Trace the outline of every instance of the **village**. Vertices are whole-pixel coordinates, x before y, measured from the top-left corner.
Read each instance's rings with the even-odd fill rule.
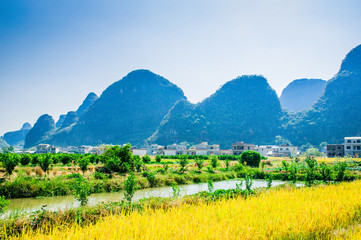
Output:
[[[208,144],[208,142],[203,142],[199,144],[191,146],[185,143],[176,144],[176,143],[170,145],[164,146],[156,144],[152,144],[145,148],[132,147],[132,153],[141,157],[147,155],[153,156],[158,155],[172,156],[181,155],[201,155],[205,156],[214,155],[240,155],[245,151],[254,151],[258,152],[265,157],[296,157],[304,153],[296,146],[292,146],[288,144],[279,145],[261,145],[259,146],[251,143],[237,142],[232,144],[230,149],[221,149],[219,144]],[[319,151],[329,158],[336,157],[352,156],[356,157],[361,156],[361,137],[344,137],[344,143],[340,144],[328,144]],[[33,153],[66,153],[89,154],[103,154],[105,146],[70,146],[63,148],[56,147],[48,144],[39,144]]]

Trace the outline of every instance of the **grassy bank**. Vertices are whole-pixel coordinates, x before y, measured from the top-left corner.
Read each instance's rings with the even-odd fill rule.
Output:
[[[95,224],[85,225],[77,224],[69,226],[65,224],[55,225],[57,227],[48,232],[46,227],[38,229],[38,232],[28,231],[12,239],[185,239],[316,239],[339,239],[359,234],[354,228],[361,222],[361,204],[359,198],[361,191],[361,180],[355,182],[305,188],[279,188],[264,192],[250,198],[238,197],[230,199],[222,199],[215,202],[200,201],[186,202],[171,208],[146,208],[142,211],[133,211],[128,214],[104,217]]]

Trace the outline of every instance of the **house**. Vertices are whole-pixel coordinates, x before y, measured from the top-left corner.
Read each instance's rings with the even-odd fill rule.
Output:
[[[326,153],[327,157],[341,157],[345,155],[345,146],[342,144],[327,144],[326,147]]]
[[[147,155],[147,149],[145,148],[141,148],[139,149],[136,148],[132,149],[132,151],[133,155],[137,155],[141,157]]]
[[[252,144],[248,144],[243,142],[237,142],[232,144],[232,151],[233,155],[240,155],[245,151],[249,151],[247,150],[254,151],[255,151],[256,145]]]
[[[165,148],[163,148],[165,147],[157,144],[152,144],[147,147],[147,154],[150,155],[164,155],[164,152],[163,152]]]
[[[298,147],[294,146],[290,146],[289,144],[285,144],[280,146],[279,145],[278,156],[279,157],[285,157],[296,156],[300,155],[300,153],[298,149]]]
[[[219,155],[232,155],[232,150],[230,149],[226,150],[219,150]]]
[[[183,144],[177,144],[175,143],[171,145],[167,145],[166,149],[164,149],[164,155],[179,155],[186,154],[186,150],[187,146]]]
[[[360,157],[361,155],[361,137],[345,137],[344,140],[345,140],[344,147],[344,154],[347,155],[358,157]]]
[[[59,149],[51,145],[47,144],[39,144],[36,149],[35,153],[41,154],[52,153],[58,153],[59,151]]]
[[[220,153],[220,149],[219,145],[216,144],[212,145],[208,145],[208,142],[203,142],[201,143],[193,146],[186,150],[186,154],[191,155],[219,155]]]
[[[260,153],[261,155],[266,157],[273,156],[277,154],[278,154],[279,150],[279,146],[273,145],[262,145],[258,147],[254,150]]]

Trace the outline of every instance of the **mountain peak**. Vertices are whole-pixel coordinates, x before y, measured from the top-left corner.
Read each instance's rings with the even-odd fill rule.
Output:
[[[79,117],[94,103],[98,98],[98,97],[94,92],[90,92],[92,93],[89,93],[83,102],[79,107],[76,112],[77,116],[79,116]]]
[[[339,73],[343,71],[356,72],[361,72],[361,45],[359,45],[354,48],[347,54],[345,58],[342,62],[340,71],[339,72]]]
[[[20,130],[29,130],[33,127],[32,126],[30,123],[26,122],[26,124],[25,122]]]

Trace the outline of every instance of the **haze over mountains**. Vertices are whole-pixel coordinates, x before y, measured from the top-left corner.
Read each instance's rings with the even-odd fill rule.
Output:
[[[280,101],[282,106],[286,111],[293,112],[298,112],[303,111],[312,107],[320,97],[324,90],[326,85],[326,81],[321,79],[298,79],[291,82],[282,92],[280,97]]]
[[[361,118],[359,105],[361,98],[361,45],[353,49],[345,58],[338,73],[326,83],[322,80],[316,79],[304,79],[296,80],[287,86],[279,99],[264,77],[256,75],[239,77],[225,84],[214,94],[198,104],[188,102],[181,89],[166,79],[147,70],[137,70],[130,73],[121,80],[108,87],[99,98],[94,94],[90,94],[76,112],[69,112],[66,116],[62,116],[56,124],[50,115],[42,115],[26,137],[25,144],[26,148],[34,146],[39,143],[49,143],[57,146],[80,145],[119,144],[130,143],[139,147],[152,143],[167,144],[186,141],[192,144],[202,141],[207,141],[220,144],[222,148],[229,148],[231,143],[238,141],[252,142],[258,144],[273,144],[277,134],[288,139],[295,145],[310,143],[316,145],[322,142],[336,143],[341,142],[344,136],[355,136],[361,134]],[[282,110],[281,103],[288,111]]]

